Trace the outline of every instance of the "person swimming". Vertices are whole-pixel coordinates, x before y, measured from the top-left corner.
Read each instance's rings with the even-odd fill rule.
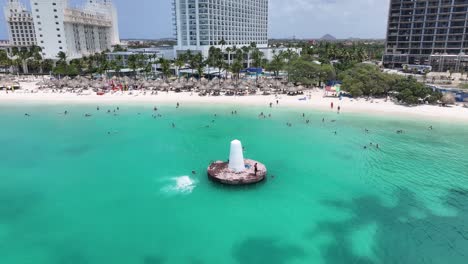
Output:
[[[98,112],[100,109],[100,107],[98,105],[96,109],[97,109]]]
[[[175,128],[176,127],[174,123],[172,123],[172,128]]]
[[[64,115],[67,115],[68,113],[67,109],[66,111],[65,109]]]
[[[177,102],[176,107],[177,108],[181,107],[180,106],[179,102]]]
[[[27,113],[24,114],[24,115],[29,117],[30,115]]]

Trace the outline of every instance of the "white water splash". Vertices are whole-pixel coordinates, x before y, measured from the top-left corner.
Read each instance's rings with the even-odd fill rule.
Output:
[[[189,194],[193,192],[193,191],[196,187],[197,182],[189,177],[190,176],[181,176],[179,177],[169,178],[170,183],[162,188],[161,190],[163,193],[172,194]]]

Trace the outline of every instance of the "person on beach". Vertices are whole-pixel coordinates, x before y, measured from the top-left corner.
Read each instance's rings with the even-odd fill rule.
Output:
[[[259,164],[255,163],[254,168],[255,176],[257,176],[258,170],[258,165]]]
[[[279,100],[276,100],[276,104],[279,105]]]
[[[273,103],[271,101],[269,105],[270,105],[270,108],[272,108]]]
[[[338,109],[338,114],[340,114],[341,107],[339,105],[337,109]]]
[[[332,101],[331,103],[331,109],[335,108],[334,107],[334,103]]]

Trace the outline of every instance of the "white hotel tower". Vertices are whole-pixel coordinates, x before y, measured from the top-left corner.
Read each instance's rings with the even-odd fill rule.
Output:
[[[177,40],[176,53],[188,50],[197,51],[201,52],[206,58],[210,46],[215,46],[220,47],[219,42],[224,39],[226,44],[223,48],[235,46],[240,47],[249,45],[254,41],[260,49],[268,47],[268,0],[173,0],[174,23],[176,32]]]
[[[68,59],[78,58],[103,51],[112,47],[112,46],[120,43],[117,18],[117,12],[110,0],[88,0],[83,8],[73,8],[68,6],[68,0],[31,0],[31,5],[34,22],[35,33],[37,40],[37,45],[42,48],[43,57],[49,59],[57,59],[58,52],[66,52]]]
[[[4,8],[4,15],[7,23],[9,36],[9,42],[11,47],[23,48],[27,48],[36,45],[36,38],[35,34],[33,18],[30,11],[28,11],[24,5],[18,0],[8,0]]]

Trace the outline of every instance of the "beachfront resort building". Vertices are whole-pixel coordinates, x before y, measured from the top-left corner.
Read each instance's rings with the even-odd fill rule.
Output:
[[[42,56],[47,59],[57,59],[58,52],[63,52],[67,55],[68,59],[78,58],[107,50],[120,43],[116,9],[110,0],[89,0],[80,8],[74,8],[69,6],[68,0],[31,0],[32,15],[34,23],[35,35],[37,39],[37,45],[42,48]]]
[[[175,47],[175,53],[179,54],[188,50],[195,52],[200,52],[207,58],[210,46],[226,48],[235,46],[239,48],[244,46],[248,46],[252,43],[256,43],[257,47],[265,49],[268,45],[268,0],[173,0],[173,7],[174,23],[177,40],[177,44]],[[220,44],[223,39],[226,44],[221,46]]]
[[[36,37],[34,27],[34,23],[33,18],[31,12],[27,10],[25,6],[18,0],[8,0],[4,8],[4,15],[8,31],[9,39],[9,46],[19,48],[28,48],[36,44]]]
[[[448,71],[468,71],[468,33],[467,28],[468,24],[468,0],[391,0],[389,12],[387,36],[386,48],[383,61],[384,66],[390,68],[402,68],[406,65],[424,65],[431,66],[433,71],[443,72]]]

